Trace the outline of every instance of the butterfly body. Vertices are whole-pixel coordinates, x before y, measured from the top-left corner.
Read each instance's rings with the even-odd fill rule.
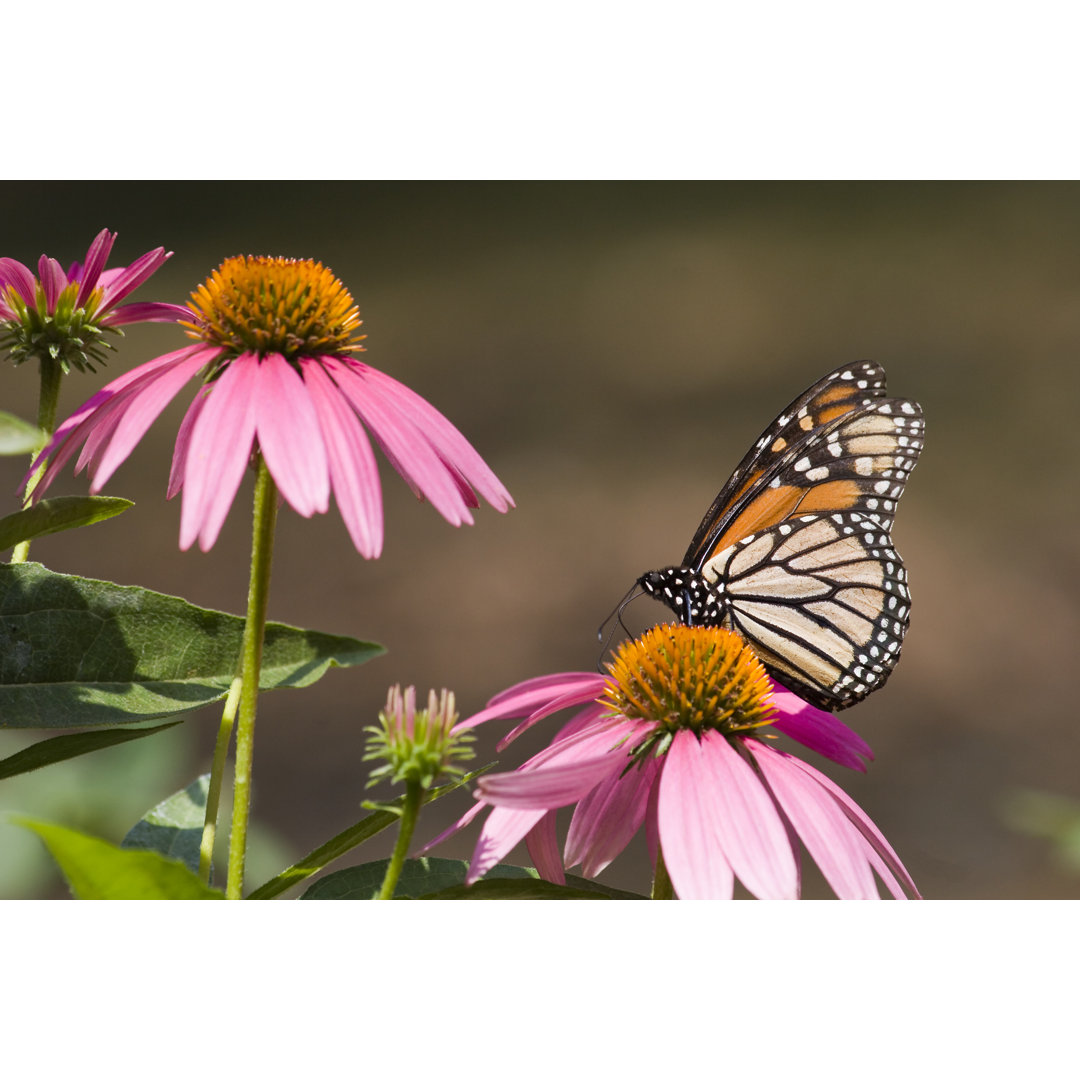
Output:
[[[637,581],[643,590],[667,605],[682,623],[733,628],[750,642],[773,678],[818,707],[834,710],[849,707],[883,684],[896,663],[911,610],[905,571],[890,537],[897,503],[922,449],[924,428],[920,406],[905,399],[886,397],[884,369],[873,363],[860,363],[832,371],[793,401],[762,434],[722,489],[700,525],[680,565],[648,572]]]

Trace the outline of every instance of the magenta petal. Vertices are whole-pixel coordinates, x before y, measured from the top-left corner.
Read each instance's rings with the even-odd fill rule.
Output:
[[[376,558],[381,554],[383,539],[383,518],[380,483],[377,465],[370,442],[356,414],[346,403],[338,387],[325,373],[316,359],[302,358],[301,369],[325,440],[331,482],[339,511],[356,548],[366,558]]]
[[[182,489],[184,474],[192,429],[207,399],[210,387],[200,386],[199,390],[185,414],[177,434],[166,495],[166,499],[171,499]]]
[[[712,788],[713,774],[705,748],[691,732],[682,729],[676,733],[665,757],[659,783],[658,824],[662,854],[674,890],[680,899],[731,899],[734,891],[734,875],[720,844],[718,818],[721,806]]]
[[[86,401],[59,425],[50,442],[32,462],[23,483],[48,459],[48,466],[33,494],[33,501],[40,499],[68,460],[75,452],[96,430],[100,420],[113,426],[118,422],[117,409],[121,408],[128,395],[135,392],[152,380],[155,372],[175,362],[176,358],[187,353],[186,349],[159,357],[125,373],[112,381]]]
[[[486,804],[479,802],[474,805],[457,821],[419,849],[416,855],[424,855],[430,850],[458,832],[470,823],[479,813],[490,808]]]
[[[843,899],[880,899],[865,851],[862,835],[853,825],[827,789],[819,782],[817,770],[801,770],[797,759],[754,740],[747,740],[747,744],[778,803],[837,896]]]
[[[90,492],[97,493],[121,463],[126,459],[154,421],[182,388],[207,363],[207,350],[197,347],[191,354],[174,365],[157,372],[150,384],[131,396],[106,450],[94,466]]]
[[[208,551],[216,540],[246,469],[255,435],[255,416],[254,403],[258,360],[253,354],[244,354],[231,361],[213,385],[192,430],[184,473],[184,492],[181,519],[180,548],[185,551],[198,537],[201,550]]]
[[[102,229],[92,242],[78,276],[80,287],[75,303],[76,307],[83,307],[95,288],[110,253],[117,234],[110,233],[108,229]]]
[[[490,699],[486,708],[455,725],[455,730],[464,730],[492,720],[529,715],[539,708],[543,708],[554,698],[576,694],[578,703],[593,701],[607,686],[607,677],[597,673],[570,672],[543,676],[528,680],[511,687]]]
[[[68,284],[67,278],[59,263],[54,259],[42,255],[39,261],[39,279],[41,283],[45,299],[46,311],[50,314],[54,313],[59,295]]]
[[[354,408],[370,429],[396,470],[408,481],[415,491],[423,494],[446,520],[456,526],[466,523],[472,524],[473,519],[456,485],[423,433],[402,410],[378,393],[373,393],[355,369],[331,357],[322,357],[322,361]]]
[[[915,884],[888,841],[865,812],[837,785],[829,778],[793,756],[791,761],[830,793],[866,841],[868,857],[889,888],[891,893],[899,899],[905,898],[892,874],[896,874],[916,898],[922,898]]]
[[[167,253],[160,246],[140,257],[114,277],[103,283],[103,299],[100,310],[104,311],[114,307],[122,300],[157,271],[171,256],[172,252]]]
[[[259,445],[269,470],[282,496],[300,516],[309,517],[316,513],[325,513],[328,508],[330,484],[327,457],[317,414],[306,385],[298,372],[280,354],[270,353],[257,365],[254,383],[254,407]]]
[[[534,866],[543,879],[561,885],[565,884],[565,874],[559,853],[556,832],[556,815],[554,811],[550,811],[540,818],[525,837],[527,847]]]
[[[478,791],[484,801],[493,805],[532,809],[553,809],[573,803],[587,793],[605,777],[625,766],[626,760],[619,755],[606,753],[601,756],[528,770],[519,770],[512,773],[488,774],[478,780]]]
[[[452,466],[468,484],[472,485],[497,510],[503,512],[515,505],[509,493],[479,454],[452,423],[425,399],[408,387],[384,373],[355,360],[354,366],[363,367],[366,380],[374,383],[390,398],[394,399],[404,408],[408,408],[428,439],[448,465]]]
[[[846,767],[865,772],[866,767],[860,756],[872,761],[874,756],[869,744],[832,714],[816,708],[774,682],[774,691],[769,701],[778,712],[773,727],[818,753]]]
[[[644,821],[649,797],[660,770],[660,760],[650,756],[642,765],[635,764],[624,774],[621,770],[608,776],[580,801],[574,811],[567,836],[565,852],[566,865],[571,866],[581,862],[583,876],[595,877],[621,853]]]
[[[160,302],[138,302],[117,307],[99,320],[102,326],[118,326],[138,322],[174,322],[182,320],[192,321],[194,316],[190,309],[182,306]]]
[[[546,813],[543,809],[520,809],[495,806],[485,823],[473,854],[465,884],[472,884],[503,859],[513,848]]]
[[[787,830],[768,792],[755,772],[723,735],[715,731],[705,731],[701,739],[707,771],[711,771],[710,791],[720,810],[715,819],[720,846],[735,875],[753,895],[760,899],[798,899],[798,872]]]
[[[36,299],[36,279],[30,269],[17,260],[3,256],[0,260],[0,285],[13,287],[27,306],[33,307]]]
[[[580,701],[577,695],[567,695],[551,705],[547,705],[533,712],[506,735],[496,745],[497,751],[501,752],[524,732],[541,720]],[[610,705],[594,702],[576,715],[578,722],[584,721],[595,722],[612,716]]]

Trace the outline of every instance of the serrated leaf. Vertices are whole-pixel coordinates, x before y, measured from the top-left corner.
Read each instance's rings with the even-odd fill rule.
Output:
[[[6,516],[0,519],[0,552],[21,542],[52,533],[93,524],[118,515],[135,504],[131,501],[123,498],[99,496],[61,496],[41,501],[35,505]]]
[[[120,847],[127,849],[155,851],[168,858],[179,860],[194,873],[198,872],[210,774],[203,774],[185,788],[157,804],[124,837]]]
[[[52,737],[28,747],[0,761],[0,780],[31,771],[45,766],[91,753],[101,749],[149,736],[176,726],[182,721],[173,721],[155,727],[126,729],[110,729],[78,733]]]
[[[376,811],[337,835],[304,858],[252,892],[246,899],[270,899],[303,882],[354,848],[400,820],[397,814],[386,811]],[[450,783],[431,789],[423,794],[422,805],[432,802],[467,784],[493,767],[493,762],[469,773]],[[389,805],[404,807],[405,798],[402,796]]]
[[[0,566],[0,726],[23,728],[92,727],[174,716],[222,699],[228,691],[237,667],[244,619],[221,612],[199,608],[182,599],[136,587],[54,573],[35,563]],[[378,644],[268,622],[266,629],[260,685],[263,690],[311,685],[333,666],[355,666],[385,652]]]
[[[466,861],[438,858],[423,857],[406,860],[395,889],[395,899],[416,899],[434,892],[463,885],[469,865]],[[306,900],[373,900],[379,893],[390,859],[383,859],[336,871],[312,885],[300,898]],[[533,869],[511,866],[496,866],[488,873],[495,878],[524,878],[533,883],[537,876]]]
[[[41,429],[9,413],[0,412],[0,455],[6,456],[33,453],[45,446],[49,439],[48,434]]]
[[[122,849],[104,840],[64,827],[25,818],[11,818],[12,822],[35,832],[44,842],[66,878],[73,895],[79,899],[116,900],[181,899],[224,899],[221,892],[206,885],[183,864],[152,851]]]

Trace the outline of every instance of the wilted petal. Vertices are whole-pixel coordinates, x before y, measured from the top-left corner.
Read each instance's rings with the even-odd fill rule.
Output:
[[[713,772],[709,766],[705,749],[691,732],[682,729],[676,733],[665,757],[659,782],[657,821],[663,858],[674,889],[680,899],[731,899],[734,891],[734,874],[720,845],[718,820],[720,804],[711,785]]]
[[[258,361],[254,355],[243,354],[230,363],[213,385],[192,430],[185,468],[180,540],[181,550],[187,550],[198,536],[201,551],[209,551],[218,536],[247,466],[255,435],[254,395]]]
[[[317,415],[306,385],[298,372],[280,354],[270,353],[257,364],[254,382],[254,411],[259,445],[271,475],[283,497],[301,516],[309,517],[314,513],[325,513],[328,507],[330,482],[326,453]]]

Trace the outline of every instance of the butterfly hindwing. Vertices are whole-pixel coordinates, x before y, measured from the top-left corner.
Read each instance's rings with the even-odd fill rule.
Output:
[[[861,511],[828,515],[803,515],[745,538],[707,561],[701,574],[719,597],[718,623],[739,631],[748,640],[776,680],[819,707],[835,710],[851,706],[882,685],[896,664],[911,611],[905,569],[886,528]]]

